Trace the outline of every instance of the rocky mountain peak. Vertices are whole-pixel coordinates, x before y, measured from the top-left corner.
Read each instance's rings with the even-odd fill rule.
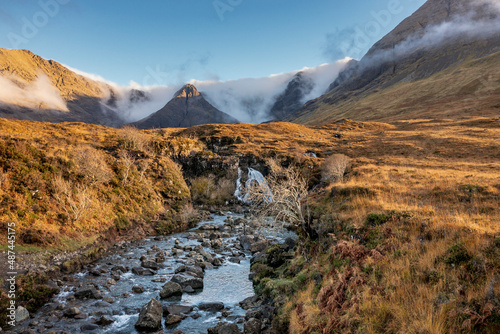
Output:
[[[186,85],[181,88],[181,89],[174,94],[174,98],[186,98],[199,96],[201,95],[194,85],[190,84],[186,84]]]

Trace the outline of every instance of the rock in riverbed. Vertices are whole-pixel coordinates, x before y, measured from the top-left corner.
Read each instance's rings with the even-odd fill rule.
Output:
[[[146,305],[145,304],[141,310],[138,321],[135,325],[136,329],[140,331],[152,331],[157,330],[161,328],[161,323],[163,312],[162,306],[157,300],[153,298]]]
[[[200,289],[204,288],[203,279],[189,276],[181,274],[177,274],[172,277],[171,282],[173,282],[177,283],[183,287],[190,286],[194,289]]]
[[[180,284],[171,281],[166,283],[163,287],[162,291],[160,292],[160,296],[162,299],[169,298],[175,296],[182,296],[183,289]]]
[[[224,309],[224,304],[221,302],[204,302],[206,303],[202,303],[198,306],[200,310],[208,311],[212,312],[216,312],[220,311]]]
[[[240,332],[237,325],[232,323],[220,323],[216,326],[208,329],[208,334],[240,334]]]

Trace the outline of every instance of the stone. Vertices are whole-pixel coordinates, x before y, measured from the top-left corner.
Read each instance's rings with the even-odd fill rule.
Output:
[[[113,323],[114,323],[115,320],[112,318],[106,315],[102,315],[96,322],[96,324],[102,326],[107,326]]]
[[[244,325],[244,329],[243,333],[246,334],[261,334],[262,330],[261,331],[262,324],[261,320],[254,318],[250,318]]]
[[[116,281],[112,278],[108,278],[106,283],[109,285],[116,285]]]
[[[203,303],[200,303],[198,307],[201,310],[213,312],[217,312],[223,310],[224,308],[224,304],[221,302],[207,302]]]
[[[150,260],[146,260],[141,262],[141,266],[145,268],[153,269],[154,270],[158,270],[160,266],[159,265],[156,261]]]
[[[146,290],[145,289],[142,285],[135,285],[132,287],[132,291],[135,293],[142,293]]]
[[[107,308],[111,306],[110,303],[109,303],[105,301],[99,301],[97,302],[92,305],[93,307],[97,307],[103,309]]]
[[[86,286],[79,289],[75,292],[75,298],[83,300],[86,299],[98,299],[102,298],[102,296],[94,287],[90,286]]]
[[[99,326],[94,324],[92,324],[88,323],[90,324],[85,324],[80,327],[81,330],[84,331],[94,331],[99,329]]]
[[[246,312],[245,319],[248,320],[252,319],[253,318],[258,319],[262,319],[263,315],[262,311],[258,308],[254,309],[250,309]]]
[[[233,323],[220,323],[216,326],[208,329],[208,334],[240,334],[240,331],[237,325]]]
[[[248,235],[243,235],[239,237],[240,243],[244,250],[248,251],[255,242],[255,240],[254,236]]]
[[[162,327],[161,322],[163,314],[163,309],[161,305],[157,300],[153,298],[148,303],[143,306],[139,315],[139,318],[135,325],[135,328],[140,331],[142,330],[147,331],[153,331],[158,330]]]
[[[183,287],[190,286],[194,289],[201,289],[204,287],[203,280],[204,279],[183,275],[185,274],[177,274],[172,277],[171,281],[180,284],[182,288]]]
[[[80,310],[79,309],[75,307],[72,307],[67,309],[63,312],[64,316],[71,318],[75,317],[76,315],[80,314]]]
[[[88,316],[89,315],[85,313],[81,313],[76,315],[75,314],[74,319],[86,319]]]
[[[269,241],[265,240],[263,241],[257,242],[251,245],[250,249],[251,253],[263,252],[268,246],[270,244]]]
[[[214,258],[212,262],[213,265],[217,267],[221,266],[222,265],[224,260],[221,258]]]
[[[182,321],[182,317],[180,315],[176,315],[170,314],[165,318],[165,325],[169,326],[180,322]]]
[[[117,265],[115,266],[110,270],[115,271],[119,271],[123,273],[126,273],[128,270],[125,266],[121,265]]]
[[[172,304],[173,305],[168,305],[164,308],[163,312],[167,315],[171,314],[174,315],[187,314],[193,311],[193,307],[184,305]]]
[[[135,267],[133,269],[132,267],[132,272],[137,275],[142,276],[153,276],[157,273],[149,268]]]
[[[251,308],[257,307],[259,306],[258,301],[258,296],[252,296],[250,297],[249,297],[240,302],[239,304],[242,309],[247,310]]]
[[[109,296],[105,296],[103,299],[103,301],[108,303],[112,304],[116,301],[111,297]]]
[[[89,271],[90,274],[97,277],[97,276],[101,276],[101,272],[95,269],[93,269]]]
[[[160,293],[160,297],[163,299],[168,298],[175,296],[182,296],[182,286],[178,283],[170,281],[165,284],[162,289]]]
[[[188,285],[189,286],[187,286],[183,288],[183,292],[190,293],[194,293],[195,291],[192,287]]]
[[[165,277],[158,277],[160,278],[156,278],[152,280],[152,282],[163,283],[167,281],[167,278]]]
[[[21,306],[18,306],[15,312],[15,319],[16,323],[18,323],[22,322],[30,317],[29,311],[25,308]]]
[[[236,264],[240,264],[241,260],[239,257],[230,257],[229,260],[229,262],[236,263]]]

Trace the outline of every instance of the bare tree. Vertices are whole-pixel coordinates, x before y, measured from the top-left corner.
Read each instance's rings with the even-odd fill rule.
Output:
[[[122,150],[119,154],[121,164],[122,164],[124,168],[123,171],[123,177],[122,181],[124,185],[128,184],[128,180],[130,172],[135,163],[135,157],[130,153],[128,151]]]
[[[63,208],[69,217],[71,217],[74,222],[84,217],[87,212],[92,209],[92,193],[90,189],[84,185],[78,183],[74,188],[71,182],[64,180],[63,176],[57,175],[53,181],[54,191],[53,195]]]
[[[103,153],[90,146],[80,147],[76,150],[75,155],[75,161],[77,166],[78,172],[84,176],[86,181],[88,185],[92,186],[108,182],[111,180],[113,174],[105,159],[105,157]]]
[[[350,158],[345,155],[341,154],[335,154],[327,158],[326,158],[322,165],[322,177],[323,181],[328,182],[343,182],[343,178],[345,173],[350,166]]]
[[[283,168],[276,161],[272,160],[267,162],[272,172],[266,178],[267,184],[253,185],[250,191],[250,199],[252,204],[256,210],[260,211],[262,215],[274,216],[277,221],[286,221],[301,229],[308,234],[308,226],[307,203],[308,192],[307,181],[299,170],[293,167],[287,168]]]

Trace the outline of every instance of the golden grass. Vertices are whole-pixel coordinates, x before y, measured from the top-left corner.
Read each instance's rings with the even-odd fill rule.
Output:
[[[493,118],[478,117],[458,120],[415,120],[399,121],[389,124],[346,121],[319,127],[273,123],[256,126],[241,124],[226,126],[202,126],[180,131],[175,135],[203,138],[233,138],[234,142],[227,149],[230,154],[255,153],[265,156],[277,155],[294,160],[306,169],[311,166],[319,173],[322,160],[332,154],[344,154],[350,157],[353,166],[344,183],[336,183],[326,189],[325,195],[313,195],[314,201],[326,213],[317,217],[321,223],[330,214],[343,224],[349,224],[357,228],[357,233],[367,238],[371,232],[380,233],[380,238],[373,245],[375,253],[370,252],[359,262],[353,261],[332,272],[329,265],[318,266],[327,253],[317,254],[306,267],[309,272],[318,271],[323,273],[322,291],[328,291],[329,286],[336,288],[341,273],[350,268],[360,268],[364,272],[354,271],[345,294],[347,299],[340,308],[332,311],[318,305],[318,296],[308,286],[289,298],[284,308],[289,308],[290,333],[327,333],[334,332],[357,333],[465,333],[498,328],[488,310],[487,291],[493,291],[496,296],[500,295],[499,285],[494,278],[499,268],[498,259],[488,258],[486,251],[500,231],[500,122]],[[474,264],[451,266],[443,262],[451,248],[458,243],[463,245],[472,258]],[[366,219],[370,213],[408,213],[410,218],[392,218],[381,227],[366,228]],[[314,151],[320,158],[298,158],[297,152]],[[354,192],[350,195],[327,195],[353,189],[366,189],[365,194]],[[336,238],[350,237],[341,232]]]
[[[95,235],[101,235],[120,222],[142,222],[156,218],[171,209],[177,210],[189,201],[190,193],[178,166],[167,157],[171,154],[167,138],[130,128],[116,129],[80,123],[66,123],[56,124],[0,119],[0,168],[2,179],[0,186],[0,229],[4,230],[9,222],[15,222],[18,234],[18,243],[34,244],[48,247],[61,247],[63,243],[70,247],[70,239],[80,243],[93,241]],[[124,155],[132,157],[126,171],[122,159]],[[3,233],[0,237],[0,243],[5,243],[7,234]]]

